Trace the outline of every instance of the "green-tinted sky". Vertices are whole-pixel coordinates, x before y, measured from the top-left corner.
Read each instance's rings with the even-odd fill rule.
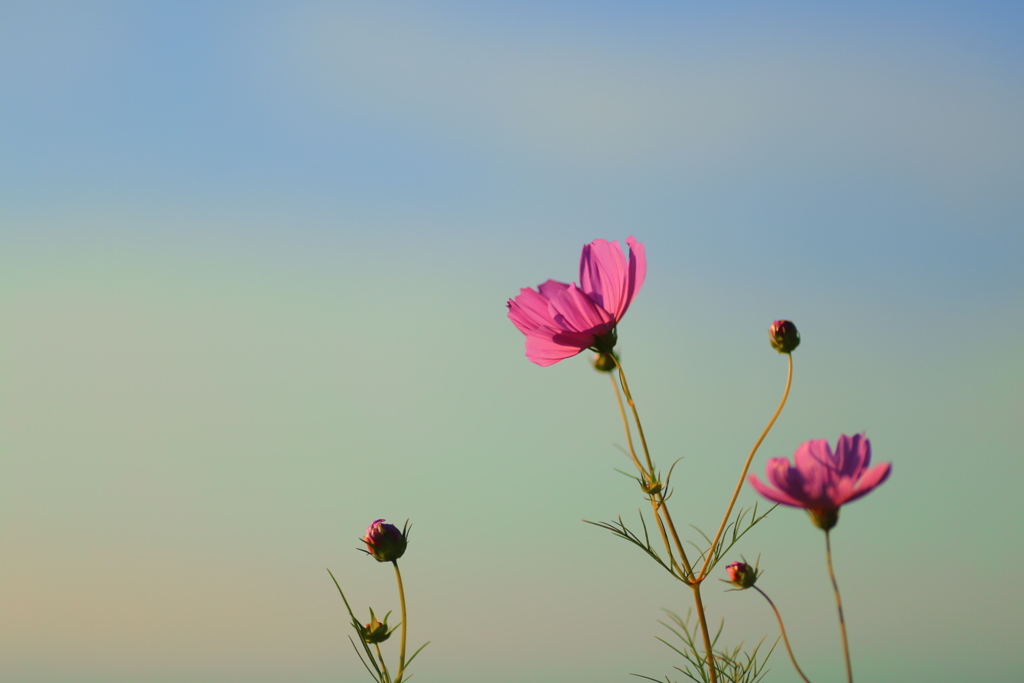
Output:
[[[505,319],[505,299],[546,279],[575,280],[583,243],[634,235],[647,246],[648,280],[619,329],[620,348],[655,457],[665,469],[677,458],[673,511],[682,526],[714,527],[744,458],[782,394],[786,362],[766,344],[771,320],[790,317],[802,330],[791,401],[754,463],[791,454],[802,441],[867,431],[877,460],[894,462],[891,480],[844,511],[833,541],[859,680],[1006,681],[1024,677],[1017,649],[1024,595],[1015,576],[1024,559],[1019,505],[1024,405],[1024,12],[1014,3],[863,3],[845,10],[814,3],[722,3],[702,9],[675,2],[389,3],[6,2],[0,5],[0,517],[0,679],[6,682],[357,681],[363,673],[346,639],[347,616],[324,567],[332,568],[361,614],[397,609],[391,572],[355,550],[366,525],[379,517],[415,525],[404,569],[413,642],[432,641],[413,669],[422,682],[625,681],[631,671],[663,678],[680,661],[660,642],[662,608],[686,612],[688,592],[635,550],[579,520],[635,519],[642,497],[615,469],[628,467],[609,383],[580,357],[541,369],[523,357],[523,336]],[[778,509],[735,549],[767,570],[761,582],[786,615],[797,652],[813,680],[839,680],[843,671],[820,534],[798,510]],[[708,582],[707,603],[731,642],[776,637],[776,625],[760,597]],[[797,680],[780,651],[768,681]]]

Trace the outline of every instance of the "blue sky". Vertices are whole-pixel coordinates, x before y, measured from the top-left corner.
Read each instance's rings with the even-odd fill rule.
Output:
[[[648,248],[648,281],[619,330],[620,348],[659,463],[679,458],[675,515],[704,528],[714,525],[744,457],[778,400],[786,368],[764,339],[773,318],[792,318],[803,332],[791,402],[753,467],[808,440],[867,430],[878,460],[895,463],[891,481],[845,511],[834,538],[857,672],[868,680],[1003,681],[1022,675],[1014,644],[1024,593],[1004,574],[1022,561],[1019,513],[1024,310],[1024,10],[1012,3],[863,3],[854,8],[805,3],[165,3],[7,3],[0,5],[0,310],[9,329],[0,342],[0,535],[0,678],[6,681],[356,680],[361,671],[345,640],[345,614],[323,567],[331,567],[359,609],[395,610],[390,574],[353,550],[366,525],[378,517],[415,524],[405,569],[414,641],[433,640],[416,665],[418,681],[624,680],[633,671],[664,677],[677,662],[657,640],[662,608],[685,611],[686,595],[627,547],[579,521],[631,515],[642,502],[619,474],[621,436],[607,382],[578,357],[543,370],[529,363],[503,304],[522,287],[575,278],[582,244],[636,235]],[[819,534],[798,511],[778,510],[736,550],[761,561],[812,680],[842,673]],[[710,591],[709,604],[735,642],[774,634],[772,615],[751,595]],[[781,656],[768,680],[796,680]]]

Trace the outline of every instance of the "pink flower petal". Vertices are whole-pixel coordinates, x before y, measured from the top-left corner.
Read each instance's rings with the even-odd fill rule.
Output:
[[[642,286],[646,271],[646,261],[643,245],[630,236],[627,240],[630,251],[628,264],[617,241],[596,240],[585,246],[581,257],[580,272],[580,286],[584,293],[612,316],[615,321],[620,320]]]
[[[774,502],[795,507],[803,507],[803,503],[796,499],[761,482],[756,475],[752,474],[748,476],[748,482],[763,496]]]
[[[886,481],[891,472],[891,463],[882,463],[868,470],[856,485],[855,491],[847,498],[843,502],[851,502],[865,495],[885,481]]]
[[[548,299],[533,289],[524,288],[516,298],[508,300],[508,317],[519,330],[525,334],[541,326],[551,326],[555,324],[550,312]]]
[[[794,456],[795,468],[800,471],[804,481],[803,499],[808,502],[820,502],[825,494],[825,490],[830,478],[829,474],[833,466],[833,455],[827,440],[814,440],[803,443],[799,446]]]
[[[574,288],[574,284],[565,283],[551,279],[550,279],[539,285],[537,289],[544,298],[549,300],[565,290]]]
[[[594,344],[595,340],[591,334],[558,331],[547,329],[539,329],[530,332],[526,338],[526,355],[530,360],[538,365],[546,367],[577,354]]]
[[[580,267],[580,287],[587,296],[615,318],[621,313],[625,303],[627,276],[628,271],[626,261],[618,242],[598,239],[585,246],[582,252]]]
[[[870,442],[862,433],[851,436],[841,435],[837,443],[834,459],[836,471],[839,476],[849,477],[856,480],[870,463]]]
[[[854,480],[847,478],[843,478],[833,480],[828,482],[821,498],[827,502],[830,507],[839,508],[843,503],[847,502],[854,493]]]
[[[642,287],[646,274],[646,259],[644,245],[631,236],[626,240],[630,250],[629,261],[629,268],[625,304],[615,317],[620,320]]]
[[[819,483],[813,481],[809,482],[801,471],[794,467],[784,458],[774,458],[769,460],[766,466],[766,475],[769,481],[783,494],[795,500],[800,501],[805,505],[809,502],[816,501],[819,497],[818,489]]]
[[[549,300],[549,304],[552,316],[558,326],[564,330],[576,332],[586,332],[592,334],[602,334],[614,327],[614,321],[608,313],[598,306],[585,294],[577,287],[570,287],[559,292]]]

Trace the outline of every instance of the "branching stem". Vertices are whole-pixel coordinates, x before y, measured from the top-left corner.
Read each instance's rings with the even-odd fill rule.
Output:
[[[705,651],[710,683],[717,683],[718,677],[705,613],[700,594],[700,579],[693,576],[693,571],[667,508],[663,490],[649,495],[652,509],[667,553],[671,563],[682,579],[693,589],[695,604],[705,646]],[[622,391],[631,410],[647,466],[644,468],[635,452],[628,420],[617,386],[613,385],[626,433],[631,458],[648,484],[654,483],[656,478],[655,469],[649,451],[636,405],[629,389],[628,382],[618,359],[611,354],[617,368]],[[673,543],[682,565],[681,571],[673,553]],[[666,524],[673,540],[671,544],[666,531]]]
[[[651,495],[650,500],[652,508],[661,538],[668,554],[671,565],[678,575],[685,580],[692,575],[692,570],[683,551],[663,499],[660,495]],[[645,482],[652,483],[654,479],[654,472],[647,473],[636,455],[628,420],[622,400],[622,395],[614,378],[611,378],[614,393],[623,423],[630,457]],[[659,507],[663,510],[670,529],[676,541],[676,546],[680,554],[683,566],[681,567],[673,554],[664,523],[659,513]]]

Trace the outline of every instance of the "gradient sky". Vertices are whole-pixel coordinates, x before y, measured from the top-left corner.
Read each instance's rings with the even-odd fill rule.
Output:
[[[547,279],[574,280],[583,243],[635,235],[648,249],[648,281],[619,329],[620,348],[657,462],[675,467],[674,517],[708,530],[716,524],[743,460],[782,395],[786,361],[768,347],[765,331],[774,318],[794,319],[802,332],[791,401],[754,462],[791,454],[803,440],[867,431],[877,460],[894,462],[891,480],[845,510],[832,538],[859,680],[1018,681],[1024,525],[1018,506],[1024,432],[1024,5],[999,2],[816,3],[540,2],[332,3],[328,2],[0,2],[0,381],[0,678],[6,683],[355,681],[365,676],[347,640],[347,615],[324,567],[331,567],[360,614],[397,609],[392,573],[355,550],[367,524],[381,517],[415,526],[404,566],[412,644],[433,641],[413,666],[417,682],[628,681],[630,671],[663,678],[680,661],[661,643],[663,608],[686,613],[689,593],[634,549],[580,520],[634,519],[643,499],[615,469],[628,467],[610,387],[581,357],[540,369],[523,357],[523,336],[505,319],[506,298]],[[812,680],[839,680],[843,670],[820,533],[798,510],[778,509],[733,551],[762,563],[762,584],[784,612],[798,656]],[[776,636],[775,620],[758,596],[709,585],[706,601],[730,643]],[[781,650],[772,659],[769,682],[797,681]]]

